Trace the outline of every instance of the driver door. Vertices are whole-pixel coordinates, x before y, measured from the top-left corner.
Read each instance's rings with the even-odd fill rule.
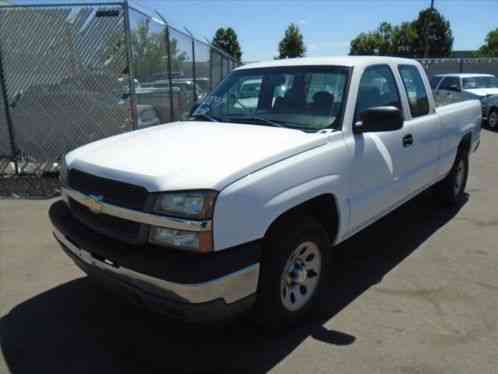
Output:
[[[373,221],[403,199],[408,193],[407,186],[402,182],[406,175],[406,170],[410,156],[410,150],[406,146],[407,131],[404,127],[398,130],[390,131],[368,132],[353,135],[353,165],[351,173],[350,197],[351,219],[351,229],[354,233]],[[394,106],[402,110],[400,96],[395,78],[389,65],[374,65],[365,70],[361,79],[357,98],[355,123],[360,120],[361,113],[372,107],[383,106]]]

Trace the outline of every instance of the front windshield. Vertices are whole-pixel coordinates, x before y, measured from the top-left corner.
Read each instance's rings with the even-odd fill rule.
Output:
[[[349,71],[347,67],[319,66],[298,66],[294,67],[262,68],[234,71],[205,99],[193,113],[192,118],[263,125],[273,125],[312,131],[328,128],[339,128],[343,109],[346,98],[346,89]]]
[[[463,78],[463,88],[465,89],[469,89],[492,88],[498,88],[498,80],[496,77],[492,76],[483,76],[479,77]]]

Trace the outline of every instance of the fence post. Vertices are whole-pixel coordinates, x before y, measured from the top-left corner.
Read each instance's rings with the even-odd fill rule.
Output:
[[[219,52],[220,60],[220,81],[223,80],[224,76],[224,56],[220,53]]]
[[[213,87],[213,57],[214,55],[213,50],[211,46],[209,46],[209,55],[210,53],[209,60],[209,89],[210,93]]]
[[[462,73],[463,73],[464,69],[463,59],[461,57],[459,60],[459,72]]]
[[[166,24],[165,35],[166,39],[167,51],[167,59],[168,79],[169,85],[170,107],[170,118],[173,122],[175,118],[174,107],[173,89],[172,82],[172,69],[171,52],[170,39],[169,26],[170,25]]]
[[[2,98],[4,102],[5,117],[7,125],[11,150],[11,155],[14,159],[15,171],[16,175],[19,175],[19,170],[17,157],[18,153],[17,147],[15,141],[15,137],[9,103],[6,83],[4,74],[2,49],[0,43],[0,82]]]
[[[189,34],[191,38],[192,58],[192,67],[193,87],[193,97],[194,103],[197,102],[196,81],[197,81],[196,74],[196,65],[195,60],[196,62],[195,47],[195,38],[194,36],[189,29],[185,27],[185,29]]]
[[[196,64],[195,45],[195,40],[192,34],[192,56],[193,56],[192,60],[193,66],[192,64],[193,83],[194,81],[193,89],[194,103],[197,102],[197,97],[196,84],[197,80],[196,71]]]
[[[133,73],[132,62],[133,61],[131,39],[131,28],[129,20],[129,9],[128,0],[124,0],[122,7],[124,14],[125,41],[126,49],[126,57],[128,73],[128,77],[129,95],[128,99],[131,110],[132,129],[134,130],[137,129],[137,116],[135,94],[135,85],[133,77]]]

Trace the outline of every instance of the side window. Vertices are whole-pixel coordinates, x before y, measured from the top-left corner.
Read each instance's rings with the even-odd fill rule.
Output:
[[[360,82],[358,96],[356,114],[356,120],[359,120],[362,113],[372,107],[383,106],[394,106],[401,109],[401,105],[396,83],[392,71],[388,65],[380,65],[367,68],[363,74]]]
[[[412,117],[418,117],[429,113],[429,103],[427,93],[423,81],[417,68],[411,65],[399,65],[399,70],[406,92],[408,99]]]
[[[459,82],[459,78],[455,77],[447,77],[445,78],[444,78],[439,87],[439,89],[443,90],[447,90],[458,91],[460,90]]]

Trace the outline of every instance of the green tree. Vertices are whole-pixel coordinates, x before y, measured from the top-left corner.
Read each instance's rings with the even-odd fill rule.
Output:
[[[394,29],[391,24],[387,22],[382,22],[376,31],[364,33],[360,33],[356,38],[351,41],[350,50],[350,55],[391,55],[392,53],[393,45]]]
[[[404,22],[398,25],[393,28],[391,55],[401,57],[412,57],[415,55],[414,51],[414,47],[416,40],[418,36],[415,28],[413,22]]]
[[[303,37],[297,25],[291,23],[288,27],[283,38],[279,44],[279,59],[288,58],[303,57],[305,54],[306,48],[304,44]]]
[[[498,57],[498,27],[494,30],[490,31],[487,35],[485,39],[485,43],[480,47],[476,54],[476,57]]]
[[[386,22],[381,23],[377,30],[368,32],[361,33],[351,41],[350,52],[351,55],[385,55],[405,57],[423,57],[426,50],[426,39],[428,46],[427,51],[429,57],[446,57],[450,55],[453,42],[453,38],[449,22],[435,9],[427,9],[420,12],[418,18],[412,22],[404,22],[399,25],[393,26]]]
[[[350,55],[380,55],[381,41],[380,37],[376,31],[372,32],[360,33],[357,37],[352,40],[350,46]]]
[[[419,13],[418,17],[414,22],[414,27],[418,37],[414,40],[413,49],[416,57],[427,57],[432,58],[447,57],[451,54],[454,38],[453,38],[450,24],[439,11],[435,9],[427,8]]]
[[[165,28],[158,32],[151,31],[149,23],[146,21],[137,25],[131,32],[131,44],[133,55],[133,59],[135,76],[140,80],[145,80],[154,74],[158,73],[162,73],[166,74],[168,68],[166,32]],[[179,50],[177,39],[170,35],[170,47],[172,71],[177,72],[182,71],[182,66],[188,59],[187,51]]]
[[[235,59],[239,64],[241,61],[242,54],[241,49],[236,32],[230,27],[226,28],[221,27],[217,30],[213,39],[212,44],[216,46],[224,51]]]

